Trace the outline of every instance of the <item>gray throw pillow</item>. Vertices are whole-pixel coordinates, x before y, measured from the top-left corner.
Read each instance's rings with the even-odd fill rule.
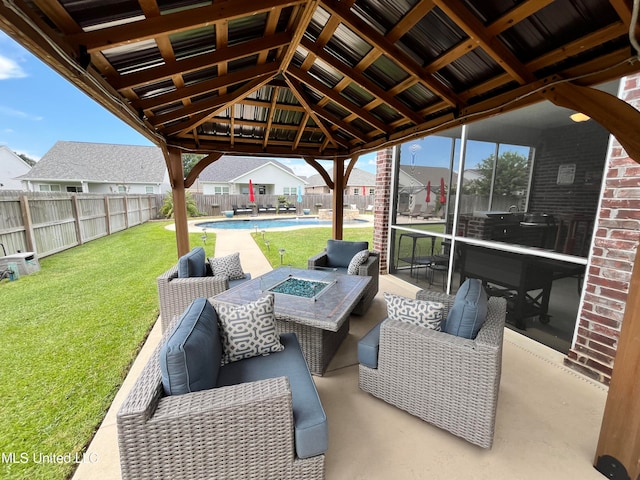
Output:
[[[212,257],[209,258],[209,262],[214,276],[225,276],[230,280],[245,279],[245,274],[240,263],[239,252],[238,252],[225,256],[216,258]]]
[[[453,335],[474,340],[478,332],[486,320],[488,305],[488,298],[480,279],[468,278],[459,289],[456,295],[452,306],[445,321],[444,331]]]
[[[180,257],[178,261],[178,277],[182,278],[201,277],[206,276],[206,255],[203,247],[195,247],[188,253]]]
[[[370,254],[369,249],[363,250],[357,253],[351,260],[348,266],[347,270],[347,274],[353,275],[357,275],[359,271],[360,266],[367,262]]]
[[[216,386],[222,353],[222,346],[220,341],[217,316],[215,310],[206,298],[197,298],[190,305],[181,317],[159,352],[159,360],[162,378],[163,389],[167,395],[177,395],[214,388]]]
[[[403,322],[440,331],[443,313],[445,307],[443,303],[417,299],[413,299],[385,292],[384,296],[387,306],[387,313],[389,319]]]
[[[218,314],[222,340],[223,352],[222,365],[235,361],[280,351],[284,348],[275,329],[274,302],[274,295],[270,294],[253,302],[239,306],[214,302],[215,308]]]

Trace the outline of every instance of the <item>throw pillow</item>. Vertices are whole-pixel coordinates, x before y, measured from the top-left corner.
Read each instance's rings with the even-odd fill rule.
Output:
[[[180,257],[178,261],[178,277],[182,278],[201,277],[206,276],[206,261],[205,259],[206,255],[203,247],[195,247],[188,253]]]
[[[190,305],[181,317],[159,352],[159,360],[162,378],[163,389],[167,395],[176,395],[214,388],[217,382],[222,350],[219,334],[217,315],[211,304],[204,298],[197,298]]]
[[[270,294],[253,302],[239,306],[220,303],[214,303],[218,315],[221,332],[223,351],[222,363],[226,364],[234,361],[280,351],[284,348],[275,329],[274,302],[274,295]]]
[[[387,306],[388,317],[393,320],[401,321],[407,323],[440,331],[443,313],[445,307],[443,303],[424,300],[413,299],[384,292],[384,296]]]
[[[480,279],[468,278],[460,287],[456,295],[452,306],[445,321],[444,331],[450,334],[470,339],[474,339],[482,326],[486,319],[488,306],[488,298]]]
[[[214,276],[226,276],[230,280],[245,279],[245,274],[240,263],[239,252],[237,252],[226,256],[214,258],[210,256],[209,262]]]
[[[368,260],[370,253],[368,249],[367,250],[363,250],[357,253],[351,260],[349,264],[347,269],[347,273],[351,275],[358,275],[359,267],[364,264]]]

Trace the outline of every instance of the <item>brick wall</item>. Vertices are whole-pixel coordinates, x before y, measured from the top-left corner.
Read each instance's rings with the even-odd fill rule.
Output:
[[[596,227],[596,234],[591,253],[591,262],[587,277],[585,296],[580,313],[576,342],[564,362],[603,383],[609,384],[628,292],[631,274],[635,260],[640,231],[640,165],[629,157],[614,138],[607,162],[604,191]],[[624,91],[621,98],[640,110],[640,74],[623,79]]]
[[[391,198],[391,188],[393,149],[386,149],[377,152],[376,163],[376,181],[374,207],[374,250],[380,251],[380,273],[384,274],[388,273],[388,265],[387,261],[389,246],[389,235],[390,212],[392,203]]]

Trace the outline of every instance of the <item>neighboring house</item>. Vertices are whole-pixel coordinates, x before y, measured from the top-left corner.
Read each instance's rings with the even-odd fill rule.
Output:
[[[443,167],[415,166],[402,165],[400,167],[398,182],[398,211],[403,212],[411,211],[414,209],[420,210],[424,208],[428,210],[427,204],[434,208],[439,198],[440,188],[442,180],[444,179],[445,189],[449,188],[450,169]],[[430,185],[430,201],[426,203],[427,195],[427,185]],[[452,182],[454,186],[457,182],[457,173],[454,172]]]
[[[58,141],[36,164],[30,171],[20,177],[26,191],[37,191],[100,193],[154,194],[163,193],[170,190],[166,164],[161,149],[153,146],[138,146],[62,141]]]
[[[21,190],[23,189],[21,180],[16,178],[27,173],[32,167],[6,146],[0,144],[0,190]]]
[[[298,187],[307,184],[304,179],[294,174],[293,170],[276,160],[256,157],[228,156],[224,155],[205,168],[199,175],[199,187],[204,195],[221,194],[248,194],[250,179],[253,186],[255,195],[297,195]]]
[[[374,195],[375,191],[375,174],[354,167],[349,176],[347,184],[344,193],[348,195]],[[307,186],[305,190],[305,194],[322,194],[331,193],[331,189],[329,189],[321,175],[317,174],[309,177]],[[333,169],[326,170],[333,180]]]

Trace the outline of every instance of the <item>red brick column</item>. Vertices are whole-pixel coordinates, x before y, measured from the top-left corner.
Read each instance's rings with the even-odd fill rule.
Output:
[[[391,186],[392,171],[393,149],[390,148],[377,152],[376,167],[376,180],[374,206],[374,233],[373,248],[380,252],[380,274],[388,274],[388,269],[389,233],[390,211],[392,206],[391,197],[392,184]]]
[[[590,256],[591,262],[587,277],[585,296],[580,313],[576,343],[570,351],[565,362],[585,374],[605,384],[609,384],[625,309],[630,280],[640,236],[640,165],[630,157],[614,138],[608,160],[602,202],[597,220],[595,237]],[[621,98],[634,107],[640,109],[640,74],[624,78],[624,89]]]

